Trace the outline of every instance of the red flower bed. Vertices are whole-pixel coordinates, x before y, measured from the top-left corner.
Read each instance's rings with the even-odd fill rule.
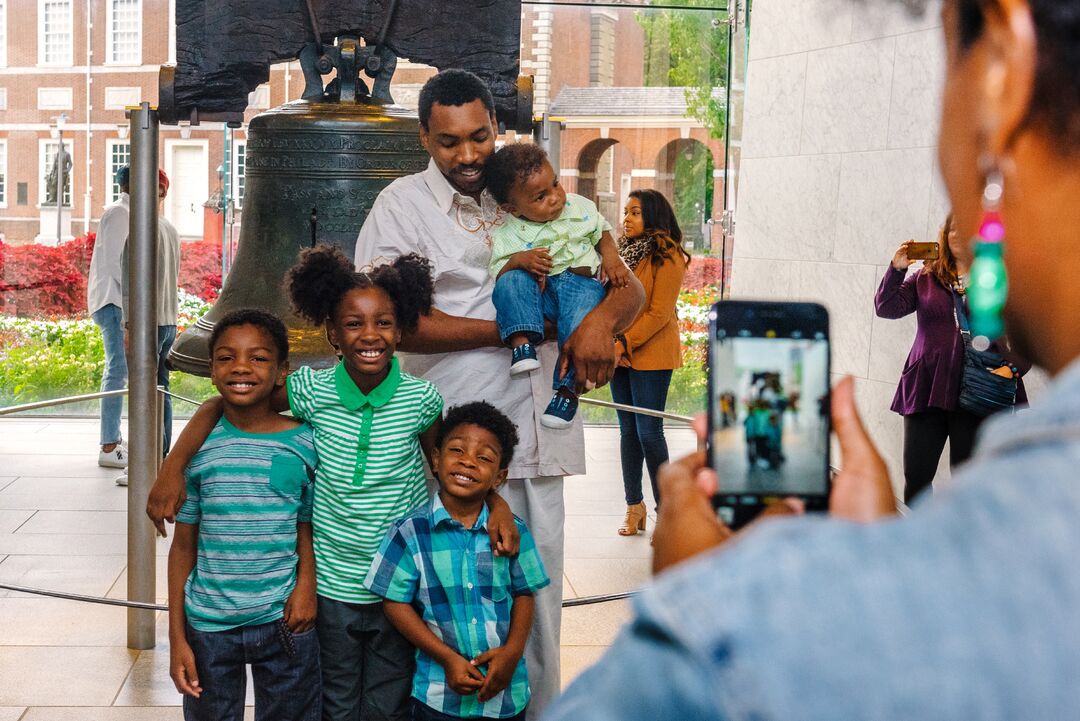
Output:
[[[95,235],[92,233],[56,247],[31,244],[17,246],[0,243],[0,314],[45,318],[80,316],[86,314],[86,281]]]
[[[90,233],[56,247],[35,244],[15,245],[0,243],[0,314],[37,318],[85,317],[86,312],[87,276],[97,234]],[[182,243],[179,286],[210,302],[216,300],[221,284],[221,246],[211,241]]]

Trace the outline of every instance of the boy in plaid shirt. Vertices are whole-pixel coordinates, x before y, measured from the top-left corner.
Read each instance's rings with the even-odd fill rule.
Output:
[[[437,438],[431,461],[441,488],[429,503],[393,524],[375,556],[364,586],[383,598],[387,618],[418,650],[412,693],[414,721],[490,718],[523,719],[530,695],[523,651],[533,622],[533,593],[550,583],[531,535],[520,518],[516,520],[521,539],[519,556],[512,558],[495,556],[486,529],[488,513],[484,500],[490,489],[504,482],[518,436],[512,422],[490,404],[475,401],[449,410]]]

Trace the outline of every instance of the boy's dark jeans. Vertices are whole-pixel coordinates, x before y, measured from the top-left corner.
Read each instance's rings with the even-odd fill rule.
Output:
[[[492,298],[497,311],[496,319],[501,339],[505,342],[514,333],[526,333],[532,343],[539,343],[543,338],[545,319],[556,322],[558,331],[558,343],[561,350],[567,340],[581,322],[604,298],[605,290],[597,279],[567,271],[547,277],[545,289],[541,295],[539,284],[534,276],[524,270],[512,270],[504,273],[497,279]],[[557,364],[553,381],[553,389],[564,387],[574,390],[574,372],[572,366],[566,376],[559,378]]]
[[[461,717],[453,716],[442,713],[413,698],[412,701],[412,712],[411,721],[461,721]],[[526,715],[526,710],[522,710],[518,715],[501,719],[499,721],[525,721]]]
[[[321,717],[321,691],[318,638],[314,630],[292,635],[293,652],[290,656],[279,633],[276,622],[216,632],[197,631],[188,625],[186,635],[194,654],[202,695],[198,698],[183,696],[183,710],[186,721],[242,721],[246,691],[246,664],[251,664],[254,683],[255,721],[318,721]]]

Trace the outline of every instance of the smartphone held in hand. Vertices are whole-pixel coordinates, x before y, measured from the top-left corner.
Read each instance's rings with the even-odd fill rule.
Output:
[[[829,497],[830,359],[828,316],[824,307],[814,303],[721,301],[711,308],[709,335],[709,410],[708,453],[710,466],[718,472],[720,491],[712,500],[721,518],[734,529],[746,524],[770,504],[787,497],[800,498],[808,511],[826,511]]]
[[[923,260],[921,261],[935,260],[939,259],[940,247],[937,242],[913,242],[908,246],[907,253],[907,257],[911,260]]]

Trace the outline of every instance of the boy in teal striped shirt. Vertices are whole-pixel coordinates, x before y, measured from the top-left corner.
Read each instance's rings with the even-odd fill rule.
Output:
[[[532,538],[524,524],[515,518],[520,535],[520,553],[515,557],[494,555],[487,529],[486,494],[503,482],[518,438],[513,423],[490,404],[478,401],[450,409],[440,429],[431,461],[441,488],[431,501],[391,526],[370,568],[364,584],[384,600],[384,611],[391,622],[417,649],[417,667],[412,681],[413,721],[438,721],[485,718],[524,719],[530,696],[527,671],[522,654],[532,626],[534,593],[550,583]]]
[[[187,467],[187,498],[179,513],[168,565],[169,597],[170,674],[183,698],[184,718],[190,721],[243,719],[247,663],[252,665],[257,717],[284,721],[317,720],[322,715],[318,641],[313,629],[316,612],[315,577],[311,519],[316,458],[311,427],[275,413],[270,405],[273,391],[284,384],[288,350],[286,329],[279,319],[262,311],[246,310],[232,312],[217,322],[211,338],[211,377],[223,400],[223,415]]]

